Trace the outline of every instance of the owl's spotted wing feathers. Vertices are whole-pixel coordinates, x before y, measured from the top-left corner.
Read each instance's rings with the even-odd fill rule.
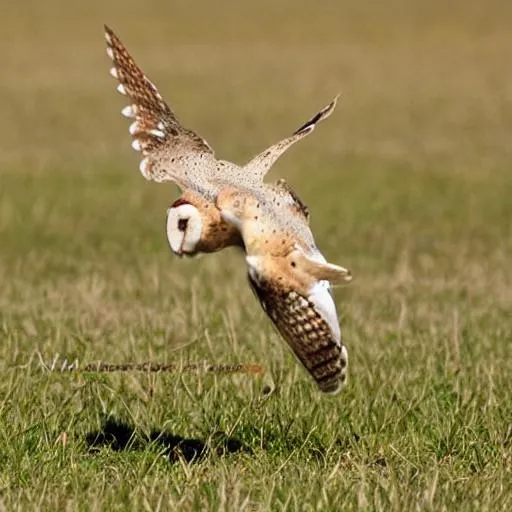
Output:
[[[340,391],[345,381],[348,361],[347,352],[341,341],[341,337],[335,314],[334,304],[328,289],[324,286],[322,291],[318,291],[307,297],[273,279],[268,279],[261,275],[256,276],[250,269],[249,276],[250,285],[266,313],[299,360],[316,382],[320,390],[326,393],[336,393]],[[318,292],[323,296],[320,302],[318,299]],[[321,302],[328,303],[323,309]]]
[[[331,115],[337,105],[338,96],[336,96],[331,103],[324,107],[309,120],[298,129],[291,136],[280,141],[266,149],[251,160],[244,168],[249,174],[263,178],[275,162],[288,148],[312,132],[317,124]]]
[[[244,243],[250,284],[260,301],[264,310],[297,357],[315,380],[322,391],[332,393],[340,389],[346,377],[347,353],[341,342],[341,334],[334,302],[330,290],[330,282],[342,285],[351,281],[351,274],[347,269],[327,262],[315,247],[312,235],[304,219],[297,219],[303,230],[293,230],[293,223],[282,222],[282,216],[276,214],[276,210],[248,193],[232,188],[226,188],[219,193],[216,203],[224,219],[240,232]]]
[[[118,81],[117,91],[129,98],[130,104],[121,111],[124,116],[133,119],[129,131],[133,139],[132,146],[136,151],[141,151],[144,157],[140,165],[141,173],[148,179],[156,181],[174,181],[180,185],[184,185],[189,181],[187,169],[197,166],[200,161],[213,160],[213,151],[206,141],[192,131],[182,126],[155,86],[141,70],[117,36],[109,27],[105,26],[105,36],[107,44],[107,54],[114,64],[109,73]]]

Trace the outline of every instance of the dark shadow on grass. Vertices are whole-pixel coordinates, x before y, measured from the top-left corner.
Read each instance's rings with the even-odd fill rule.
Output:
[[[94,451],[104,447],[108,447],[115,451],[142,450],[151,444],[168,457],[170,462],[177,462],[180,458],[188,462],[197,462],[203,459],[209,454],[214,453],[221,456],[232,453],[240,452],[251,453],[251,450],[240,441],[221,432],[216,432],[206,440],[187,438],[164,431],[153,430],[149,437],[139,435],[133,426],[113,417],[105,418],[100,430],[86,433],[85,441],[90,450]]]

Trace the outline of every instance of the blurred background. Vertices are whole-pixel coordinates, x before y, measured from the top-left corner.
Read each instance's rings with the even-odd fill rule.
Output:
[[[262,317],[246,287],[242,260],[233,250],[195,262],[176,260],[168,250],[163,229],[166,209],[178,193],[173,186],[147,183],[138,172],[138,158],[131,149],[126,122],[118,113],[124,105],[108,72],[102,23],[111,25],[181,119],[208,140],[220,157],[242,163],[268,145],[290,133],[338,92],[343,96],[334,115],[278,162],[270,178],[285,177],[311,207],[313,230],[328,259],[351,268],[358,279],[350,291],[341,291],[341,315],[347,312],[348,337],[376,339],[388,316],[398,314],[407,298],[392,299],[391,290],[412,295],[416,319],[428,327],[437,313],[467,307],[452,301],[466,293],[483,305],[493,296],[498,311],[510,305],[510,292],[512,116],[510,56],[512,5],[506,1],[380,2],[365,1],[283,2],[88,1],[84,3],[28,1],[3,5],[0,23],[0,95],[3,111],[0,127],[0,264],[2,313],[25,323],[30,335],[17,339],[15,347],[33,348],[35,333],[39,343],[53,348],[56,337],[39,333],[67,322],[77,338],[90,340],[82,345],[61,341],[73,354],[102,353],[107,345],[91,341],[103,321],[117,329],[122,316],[138,315],[147,305],[148,329],[163,329],[163,337],[200,332],[216,318],[202,299],[216,296],[215,311],[241,319]],[[226,303],[237,289],[242,290],[242,315]],[[100,324],[82,325],[84,311],[98,315]],[[221,264],[227,267],[223,290],[216,286]],[[38,309],[43,306],[54,323],[43,324]],[[121,328],[138,331],[141,324],[135,321]],[[437,292],[449,298],[433,304]],[[191,318],[191,297],[198,301]],[[377,341],[365,349],[379,351]],[[368,312],[376,310],[374,327]],[[77,309],[62,312],[65,303]],[[3,357],[12,358],[12,346]]]
[[[317,154],[332,146],[337,160],[355,158],[368,162],[377,159],[415,169],[431,168],[470,171],[497,168],[508,164],[511,115],[508,63],[509,31],[512,9],[508,2],[495,0],[486,3],[456,0],[425,2],[353,0],[325,1],[320,5],[302,1],[220,2],[152,1],[145,4],[135,1],[43,2],[27,0],[22,5],[10,2],[3,6],[1,38],[2,91],[5,120],[2,135],[2,164],[11,166],[22,162],[41,169],[51,157],[52,165],[60,163],[51,153],[59,138],[61,161],[95,159],[95,168],[116,151],[128,162],[134,162],[118,145],[126,149],[126,133],[120,133],[121,119],[111,115],[122,102],[112,94],[102,36],[103,22],[112,25],[184,120],[204,133],[221,154],[242,161],[267,142],[287,132],[311,112],[340,91],[343,99],[336,120],[316,139]],[[314,142],[308,141],[296,158],[299,163],[312,150]]]

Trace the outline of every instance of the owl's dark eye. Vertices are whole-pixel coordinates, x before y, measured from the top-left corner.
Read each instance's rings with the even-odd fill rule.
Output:
[[[178,226],[177,226],[179,231],[184,232],[186,231],[188,224],[188,219],[184,218],[178,220]]]

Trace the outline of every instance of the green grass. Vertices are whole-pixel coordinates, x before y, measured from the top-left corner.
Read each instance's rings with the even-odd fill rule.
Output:
[[[151,9],[136,1],[89,2],[75,9],[54,0],[2,7],[0,22],[0,101],[2,105],[0,168],[0,509],[145,510],[196,509],[231,510],[510,510],[512,506],[512,318],[512,77],[510,66],[512,8],[505,2],[428,2],[336,2],[255,2],[151,2]],[[112,25],[183,120],[216,147],[218,156],[242,162],[291,131],[341,90],[343,98],[334,116],[280,160],[269,178],[286,177],[311,208],[314,234],[327,259],[352,269],[356,280],[335,294],[350,361],[349,384],[340,396],[321,396],[269,324],[247,285],[242,255],[233,250],[195,260],[179,260],[170,253],[164,233],[165,210],[178,193],[173,187],[148,183],[140,176],[120,109],[124,106],[108,74],[102,31],[104,21]],[[41,371],[37,355],[81,360],[238,363],[263,364],[266,376],[162,375],[50,375]],[[200,457],[186,462],[192,448],[206,446]],[[183,436],[182,457],[169,449],[177,440]],[[277,390],[266,398],[264,388],[272,380]],[[114,447],[100,446],[102,428],[106,438]]]

